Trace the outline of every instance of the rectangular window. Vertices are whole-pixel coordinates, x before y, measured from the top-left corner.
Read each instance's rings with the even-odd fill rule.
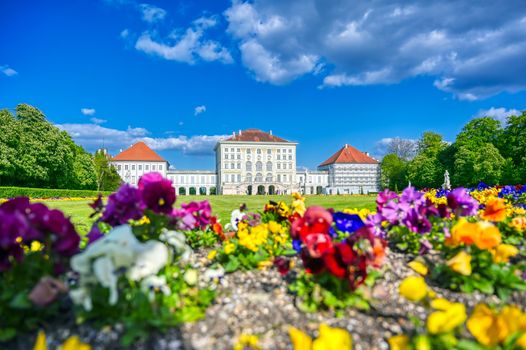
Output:
[[[224,159],[228,159],[228,154],[225,153],[224,158]]]
[[[127,169],[129,168],[127,164],[125,166],[125,170],[129,170]]]
[[[131,166],[131,170],[135,170],[135,166],[133,163]]]
[[[271,155],[269,154],[271,154],[271,149],[267,149],[267,154]]]
[[[117,168],[120,172],[121,170],[121,165],[118,165]]]
[[[159,165],[159,171],[162,171],[163,168],[162,165]]]
[[[148,171],[149,169],[149,165],[145,165],[145,170]]]
[[[138,165],[138,170],[142,171],[142,165]]]
[[[152,165],[152,171],[155,171],[156,169],[156,165]]]

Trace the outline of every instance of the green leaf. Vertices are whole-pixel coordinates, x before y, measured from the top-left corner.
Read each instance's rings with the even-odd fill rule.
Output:
[[[16,294],[16,295],[10,303],[9,306],[15,309],[28,309],[32,307],[31,303],[28,299],[26,292],[20,292]]]

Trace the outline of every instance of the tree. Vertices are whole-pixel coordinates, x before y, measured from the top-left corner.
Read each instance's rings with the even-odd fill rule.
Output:
[[[412,185],[418,188],[423,188],[430,187],[437,188],[441,186],[443,182],[443,176],[445,169],[439,158],[442,153],[446,149],[448,145],[443,139],[441,135],[433,132],[425,132],[417,144],[417,154],[413,160],[408,164],[407,173],[408,180],[411,181]]]
[[[122,181],[116,169],[110,164],[110,160],[108,154],[103,150],[98,150],[95,154],[93,158],[93,164],[95,172],[95,177],[98,191],[114,191],[118,188]]]
[[[0,113],[0,185],[9,185],[12,179],[16,177],[16,160],[18,156],[17,150],[19,146],[20,135],[16,121],[7,110],[2,110]]]
[[[481,182],[491,185],[495,185],[499,183],[501,178],[505,161],[496,147],[491,143],[486,143],[476,149],[467,145],[460,146],[455,155],[453,182],[454,186],[474,186]]]
[[[473,119],[466,124],[457,136],[455,143],[459,147],[467,145],[471,147],[480,147],[487,143],[497,145],[503,131],[500,122],[490,117],[481,117]]]
[[[407,139],[402,139],[397,137],[390,140],[387,146],[387,154],[394,154],[402,160],[407,161],[411,160],[415,156],[417,144],[415,141]]]
[[[507,120],[507,125],[500,137],[499,147],[502,155],[511,159],[511,163],[512,169],[506,169],[506,173],[518,182],[526,183],[526,111],[523,111],[521,116],[510,116]]]
[[[392,190],[399,190],[405,187],[407,184],[406,174],[407,170],[407,163],[403,160],[396,154],[389,154],[383,157],[381,164],[381,180],[383,188],[388,188]]]

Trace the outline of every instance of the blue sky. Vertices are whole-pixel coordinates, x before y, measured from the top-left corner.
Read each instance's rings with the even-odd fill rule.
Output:
[[[381,157],[385,140],[394,137],[417,139],[426,129],[439,132],[452,141],[464,123],[477,115],[490,114],[499,118],[526,108],[526,5],[525,1],[481,2],[474,8],[470,0],[445,4],[441,1],[379,1],[371,2],[304,0],[207,1],[59,0],[2,0],[0,4],[0,108],[13,108],[19,103],[29,103],[41,109],[52,122],[71,133],[75,140],[91,151],[104,144],[114,153],[142,138],[178,169],[214,169],[213,146],[218,139],[241,129],[256,127],[298,143],[298,165],[313,168],[346,143]]]

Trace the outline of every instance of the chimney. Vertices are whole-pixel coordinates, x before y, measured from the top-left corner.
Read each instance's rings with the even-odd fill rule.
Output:
[[[348,144],[344,144],[346,145],[343,147],[348,148]]]
[[[234,130],[233,135],[234,138],[236,135]]]
[[[240,137],[242,135],[242,131],[240,129],[238,134],[239,134]]]
[[[272,130],[271,131],[270,129],[269,134],[272,135]]]

